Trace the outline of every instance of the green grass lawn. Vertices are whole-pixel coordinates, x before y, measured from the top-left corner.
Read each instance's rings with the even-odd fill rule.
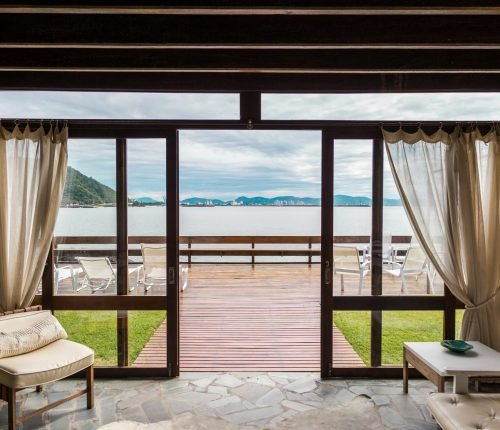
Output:
[[[95,352],[95,365],[100,366],[117,366],[117,357],[116,311],[58,311],[54,313],[67,332],[69,339],[90,346]],[[166,311],[129,311],[129,361],[131,365],[156,329],[164,320],[166,316]]]
[[[382,325],[382,365],[402,365],[402,346],[405,341],[442,341],[443,311],[384,311]],[[335,323],[355,350],[366,364],[370,365],[370,311],[335,311],[333,315]],[[457,311],[457,338],[459,332],[463,311]]]

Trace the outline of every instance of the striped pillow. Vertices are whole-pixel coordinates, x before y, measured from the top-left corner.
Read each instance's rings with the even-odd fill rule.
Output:
[[[40,348],[59,339],[64,339],[68,337],[66,332],[57,319],[51,314],[47,312],[46,317],[35,321],[28,327],[15,331],[0,331],[0,358],[4,358],[27,353]]]

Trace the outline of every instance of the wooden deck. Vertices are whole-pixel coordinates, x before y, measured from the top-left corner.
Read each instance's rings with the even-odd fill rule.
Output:
[[[259,266],[253,268],[249,265],[234,266],[216,265],[192,266],[189,276],[189,287],[181,294],[180,311],[180,361],[181,371],[255,371],[263,370],[274,371],[318,371],[320,367],[320,291],[318,266],[309,267],[305,265]],[[163,323],[135,361],[134,366],[164,366],[166,361],[166,324]],[[335,366],[365,366],[338,329],[334,328],[333,341]]]
[[[277,370],[318,371],[320,364],[320,276],[319,265],[295,264],[265,264],[253,266],[249,264],[193,264],[189,271],[189,287],[181,294],[180,309],[180,359],[181,371],[225,370],[230,371]],[[166,326],[163,322],[132,366],[166,366]],[[339,330],[334,326],[333,335],[333,366],[365,366]],[[383,278],[383,294],[401,295],[401,280],[385,274]],[[426,294],[426,276],[422,275],[417,279],[408,276],[408,294]],[[345,275],[345,295],[357,295],[359,277]],[[69,279],[59,285],[58,294],[74,295]],[[333,296],[341,295],[340,276],[336,275],[333,282]],[[369,274],[364,278],[362,294],[369,295],[371,279]],[[436,294],[443,294],[443,281],[436,277],[434,284]],[[155,287],[147,293],[153,295],[165,295],[165,287]],[[116,294],[116,287],[110,287],[104,292],[98,292],[95,296]],[[143,296],[144,288],[140,287],[130,294]],[[88,289],[80,291],[78,295],[90,294]]]

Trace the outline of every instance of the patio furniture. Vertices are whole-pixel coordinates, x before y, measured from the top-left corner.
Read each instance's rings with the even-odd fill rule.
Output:
[[[8,430],[15,430],[17,425],[63,403],[85,394],[87,401],[87,409],[93,409],[93,370],[94,354],[93,350],[83,345],[56,336],[51,339],[50,320],[50,311],[43,311],[40,306],[0,314],[0,331],[6,339],[1,339],[6,348],[2,348],[3,356],[0,360],[0,398],[8,403]],[[43,384],[60,380],[83,370],[86,375],[86,388],[63,399],[57,400],[41,408],[21,416],[16,414],[16,395],[18,391],[31,387],[36,387],[36,391],[40,392]],[[12,344],[20,345],[25,350],[13,351]],[[40,345],[33,345],[34,337]],[[7,356],[6,350],[11,354],[20,354]],[[12,338],[17,339],[18,343],[12,342]],[[48,328],[39,329],[42,325]],[[49,336],[43,340],[43,335]],[[30,334],[33,329],[35,334]],[[41,337],[44,342],[40,342]]]
[[[73,291],[76,291],[78,284],[78,278],[82,270],[80,267],[74,268],[70,265],[67,265],[58,267],[54,264],[54,286],[56,293],[58,290],[60,282],[70,278],[72,282]],[[38,289],[38,293],[42,293],[42,283],[40,282]]]
[[[141,243],[141,250],[143,261],[143,281],[145,293],[154,286],[166,286],[167,282],[167,256],[166,251],[167,249],[165,244],[147,244]],[[184,291],[187,286],[188,280],[188,271],[187,267],[180,265],[180,290]]]
[[[401,292],[406,293],[408,292],[407,283],[407,276],[414,275],[417,279],[420,274],[425,273],[427,276],[428,284],[427,288],[428,292],[434,293],[433,283],[434,277],[429,269],[429,263],[427,258],[420,247],[409,247],[402,263],[395,261],[391,261],[391,268],[383,268],[384,273],[387,273],[393,276],[401,278]]]
[[[494,429],[500,430],[500,394],[487,393],[461,394],[431,393],[427,399],[427,406],[433,417],[442,430]]]
[[[76,258],[79,263],[84,274],[84,278],[80,287],[77,287],[75,291],[78,292],[88,287],[93,293],[106,290],[109,286],[116,285],[116,269],[113,268],[108,257],[78,257]],[[129,286],[129,291],[133,290],[137,287],[139,279],[139,274],[141,266],[133,268],[129,268],[129,275],[134,274],[134,282]]]
[[[358,249],[356,247],[338,246],[333,246],[333,274],[340,274],[341,278],[341,292],[344,293],[344,275],[355,275],[359,276],[359,280],[358,295],[361,295],[362,291],[362,285],[364,276],[366,276],[369,271],[369,261],[360,262]]]
[[[383,236],[382,253],[382,260],[384,265],[392,264],[393,260],[394,252],[392,241],[392,234],[388,233]],[[370,241],[370,244],[365,246],[363,250],[363,257],[362,261],[363,263],[367,262],[371,263],[371,253],[372,245]]]
[[[437,386],[439,392],[444,392],[444,378],[451,375],[454,379],[453,392],[461,394],[468,392],[468,378],[472,376],[495,376],[500,375],[500,352],[496,351],[477,341],[468,341],[474,348],[464,353],[454,353],[441,346],[440,342],[405,342],[403,348],[403,389],[404,393],[408,393],[408,364],[413,365],[416,369]]]

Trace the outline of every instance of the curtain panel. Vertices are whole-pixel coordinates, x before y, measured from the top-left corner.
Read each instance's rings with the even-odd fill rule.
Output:
[[[500,127],[494,127],[484,135],[477,129],[464,130],[458,125],[451,134],[441,129],[429,136],[421,129],[414,133],[407,133],[401,129],[395,132],[383,131],[390,167],[405,210],[416,237],[435,268],[453,294],[466,305],[461,331],[461,338],[465,340],[477,340],[500,351],[500,295],[496,296],[500,288]]]
[[[63,190],[67,164],[67,126],[61,127],[56,124],[46,132],[42,126],[32,131],[27,125],[22,131],[17,124],[11,132],[0,125],[0,305],[1,312],[31,305],[40,282],[53,234]]]

